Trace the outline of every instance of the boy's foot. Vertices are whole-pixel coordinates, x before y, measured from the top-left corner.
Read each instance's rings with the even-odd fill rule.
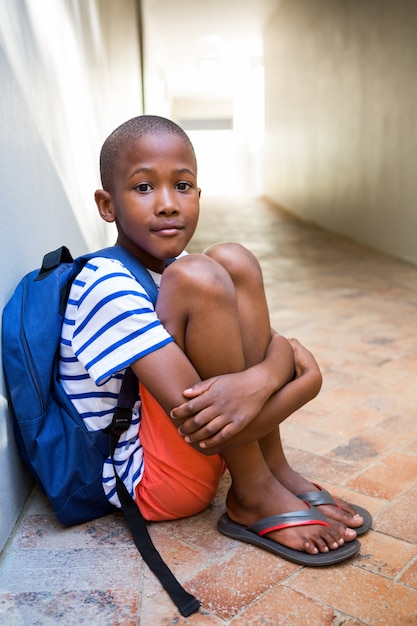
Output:
[[[326,517],[332,523],[336,524],[339,532],[343,532],[341,528],[345,527],[345,531],[343,535],[346,541],[350,541],[358,535],[366,532],[372,526],[372,518],[369,512],[365,509],[356,505],[353,505],[339,498],[335,498],[328,492],[324,490],[318,485],[311,483],[285,463],[279,469],[273,472],[278,481],[289,490],[293,494],[302,500],[307,502],[312,506],[317,507]],[[352,529],[355,533],[351,533]]]
[[[341,546],[335,550],[320,552],[312,554],[288,547],[270,538],[268,531],[284,527],[292,522],[309,525],[323,518],[320,513],[319,517],[317,509],[315,513],[308,511],[299,511],[292,514],[285,514],[273,516],[259,521],[249,527],[246,527],[231,520],[227,513],[223,514],[218,521],[217,528],[226,536],[257,546],[293,562],[307,566],[326,566],[342,562],[356,554],[360,547],[360,543],[356,539]]]
[[[341,499],[333,497],[328,491],[322,488],[318,484],[313,484],[314,489],[310,491],[298,494],[298,498],[322,511],[326,517],[346,524],[347,527],[355,530],[357,535],[361,535],[368,531],[372,525],[372,515],[365,509],[357,505],[352,505]]]
[[[353,530],[350,538],[348,530],[343,524],[333,523],[325,518],[319,510],[301,501],[271,476],[271,480],[264,481],[261,489],[256,489],[249,490],[245,493],[236,494],[232,483],[227,496],[227,514],[228,524],[223,524],[223,528],[238,527],[240,536],[247,536],[252,538],[251,544],[255,542],[253,535],[258,536],[259,532],[257,528],[261,520],[261,531],[262,539],[268,539],[267,543],[278,544],[299,552],[305,552],[311,555],[323,554],[340,549],[344,544],[355,540],[356,534]],[[256,546],[261,543],[257,537]],[[349,539],[344,539],[347,533]],[[268,522],[263,523],[266,518]]]

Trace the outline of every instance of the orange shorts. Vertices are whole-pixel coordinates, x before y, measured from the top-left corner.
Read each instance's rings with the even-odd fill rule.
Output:
[[[143,447],[145,468],[143,478],[136,488],[135,499],[145,519],[151,521],[171,520],[194,515],[207,507],[215,496],[225,465],[221,455],[205,456],[186,443],[178,433],[175,426],[162,408],[148,391],[140,384],[141,408],[140,440]]]

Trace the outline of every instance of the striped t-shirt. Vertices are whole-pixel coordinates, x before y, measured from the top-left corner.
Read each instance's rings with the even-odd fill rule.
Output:
[[[61,337],[60,356],[60,377],[65,390],[89,430],[101,430],[110,425],[116,405],[124,372],[127,366],[144,356],[173,341],[158,319],[152,303],[145,290],[119,261],[105,258],[93,258],[88,261],[72,285],[66,309]],[[144,467],[143,452],[139,435],[140,413],[140,398],[132,411],[133,417],[131,426],[120,438],[114,456],[117,471],[132,496],[143,475]],[[113,466],[109,457],[103,465],[103,487],[108,498],[116,507],[120,505],[116,492]],[[150,273],[159,288],[160,275]]]

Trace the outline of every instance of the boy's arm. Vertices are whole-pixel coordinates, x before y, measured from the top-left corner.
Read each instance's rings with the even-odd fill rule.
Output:
[[[197,372],[185,354],[176,343],[172,342],[142,357],[131,365],[134,372],[141,382],[169,415],[172,409],[184,402],[183,389],[193,386],[201,380]]]
[[[316,396],[321,387],[321,374],[313,355],[296,340],[289,340],[294,353],[296,378],[271,395],[256,415],[249,416],[245,409],[246,397],[244,390],[240,385],[239,379],[249,376],[251,368],[241,373],[221,376],[198,384],[188,394],[193,395],[192,399],[173,410],[171,416],[183,422],[179,429],[187,441],[211,453],[228,447],[238,445],[261,438],[270,432],[282,421]],[[218,401],[217,396],[223,399],[228,387],[234,400],[238,398],[236,391],[239,387],[243,394],[240,405],[241,409],[230,409],[233,403]]]
[[[225,422],[233,422],[233,430],[241,430],[258,415],[264,405],[274,393],[283,387],[294,378],[295,373],[294,352],[288,340],[273,331],[265,357],[263,361],[241,372],[219,375],[198,383],[191,388],[184,391],[184,396],[190,400],[171,411],[171,416],[180,427],[181,420],[187,419],[187,425],[179,430],[181,434],[188,435],[206,426],[205,432],[211,431],[213,433],[225,426]],[[192,416],[193,420],[188,420]]]
[[[264,361],[240,373],[217,376],[206,381],[202,381],[186,355],[175,343],[171,343],[143,357],[131,365],[137,376],[168,414],[174,419],[173,410],[183,404],[188,394],[183,392],[184,389],[191,390],[189,397],[200,395],[194,406],[194,401],[189,402],[184,417],[174,415],[177,427],[194,412],[200,414],[195,418],[199,421],[203,419],[205,423],[217,417],[220,407],[237,420],[246,423],[256,416],[270,396],[294,377],[294,363],[293,350],[286,339],[273,332]],[[212,389],[211,393],[206,393],[209,385]]]

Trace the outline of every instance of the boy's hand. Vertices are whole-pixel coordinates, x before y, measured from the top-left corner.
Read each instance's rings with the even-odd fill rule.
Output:
[[[190,400],[170,411],[171,418],[177,422],[183,421],[178,430],[188,443],[198,444],[202,449],[220,445],[245,428],[258,414],[269,396],[261,384],[257,384],[256,372],[249,370],[242,372],[222,375],[199,382],[191,388],[184,391],[184,396]]]
[[[321,373],[318,365],[312,353],[305,348],[297,339],[288,339],[292,348],[293,348],[295,366],[296,378],[299,378],[304,375],[309,374],[311,377],[313,382],[318,386],[317,393],[320,389],[322,381]]]

